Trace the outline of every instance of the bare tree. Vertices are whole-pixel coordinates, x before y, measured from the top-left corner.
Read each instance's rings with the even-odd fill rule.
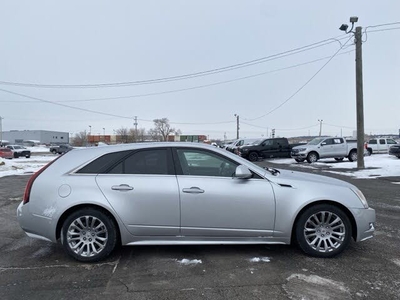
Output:
[[[154,128],[149,131],[154,131],[153,134],[149,134],[152,135],[157,135],[161,137],[163,141],[167,141],[170,134],[174,132],[179,132],[170,126],[169,121],[167,118],[163,118],[161,119],[155,119],[153,120],[154,124]]]
[[[156,129],[150,129],[148,132],[148,134],[153,141],[161,141],[162,139],[161,135],[159,133]]]
[[[128,143],[129,139],[129,132],[128,128],[122,127],[116,130],[117,138],[117,142]]]
[[[88,139],[86,131],[81,131],[83,132],[76,133],[71,142],[72,145],[77,146],[86,146],[88,141]]]

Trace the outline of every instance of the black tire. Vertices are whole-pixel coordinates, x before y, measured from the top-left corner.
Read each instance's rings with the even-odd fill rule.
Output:
[[[373,151],[371,148],[367,148],[368,154],[369,156],[372,155]]]
[[[295,158],[295,161],[299,163],[304,162],[305,159],[303,159]]]
[[[340,158],[335,158],[336,161],[343,161],[344,158],[342,157]]]
[[[30,155],[27,155],[24,157],[29,158],[30,158]]]
[[[19,156],[17,152],[14,152],[14,158],[18,158]]]
[[[317,204],[306,209],[300,216],[296,224],[295,230],[297,243],[304,252],[310,256],[326,258],[333,257],[342,252],[349,244],[352,234],[352,228],[349,218],[343,210],[333,205],[327,204]],[[308,221],[312,218],[312,222]],[[307,232],[309,236],[305,236]],[[324,215],[324,221],[322,218]]]
[[[97,209],[87,207],[74,212],[67,217],[62,227],[61,242],[66,253],[78,261],[87,262],[95,262],[106,258],[114,249],[117,243],[117,227],[113,219],[108,215]],[[70,228],[71,225],[79,219],[81,221],[84,227],[83,227],[76,222],[74,227]],[[93,254],[94,250],[99,251],[99,253]],[[74,251],[72,247],[78,248]],[[99,225],[101,227],[96,229]]]
[[[349,161],[352,162],[357,161],[357,152],[356,150],[352,150],[352,152],[351,150],[348,156]]]
[[[57,151],[55,150],[50,151],[54,154],[57,154]]]
[[[258,155],[257,153],[253,151],[254,152],[250,152],[248,156],[248,159],[253,162],[256,161],[258,161]]]
[[[312,163],[316,162],[319,158],[317,153],[315,152],[310,152],[307,156],[307,161],[308,163]]]

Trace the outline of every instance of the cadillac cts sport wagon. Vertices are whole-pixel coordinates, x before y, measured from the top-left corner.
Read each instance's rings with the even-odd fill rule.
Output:
[[[277,169],[264,169],[232,153],[207,145],[188,143],[152,143],[148,144],[132,144],[73,150],[61,156],[32,176],[27,184],[23,200],[17,210],[19,224],[28,236],[52,242],[60,241],[68,254],[80,261],[98,261],[108,256],[119,242],[123,245],[224,244],[297,244],[306,254],[318,257],[332,257],[344,250],[351,239],[361,242],[374,236],[375,210],[369,207],[363,194],[358,188],[346,182],[322,176]]]

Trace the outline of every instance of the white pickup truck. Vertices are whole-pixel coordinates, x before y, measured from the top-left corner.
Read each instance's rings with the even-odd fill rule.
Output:
[[[370,155],[374,153],[388,153],[390,147],[397,144],[398,143],[394,140],[390,138],[380,138],[376,139],[372,139],[368,141],[367,146],[367,151],[368,151]]]
[[[308,163],[312,163],[322,158],[335,158],[335,160],[340,161],[346,157],[352,162],[357,160],[357,141],[347,141],[341,137],[319,137],[310,141],[308,144],[294,147],[291,152],[291,157],[295,159],[298,162],[302,162],[306,159]]]

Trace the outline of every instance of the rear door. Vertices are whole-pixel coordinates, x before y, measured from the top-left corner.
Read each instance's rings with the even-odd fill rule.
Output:
[[[140,236],[174,236],[179,235],[180,217],[179,191],[172,160],[171,150],[167,148],[149,148],[133,152],[125,157],[116,164],[97,176],[96,181],[104,195],[132,234]]]
[[[214,152],[196,148],[175,148],[174,152],[181,203],[181,233],[186,236],[223,237],[251,237],[272,236],[275,218],[275,199],[271,184],[266,180],[255,174],[252,179],[241,179],[233,178],[233,174],[239,164],[225,157]]]

